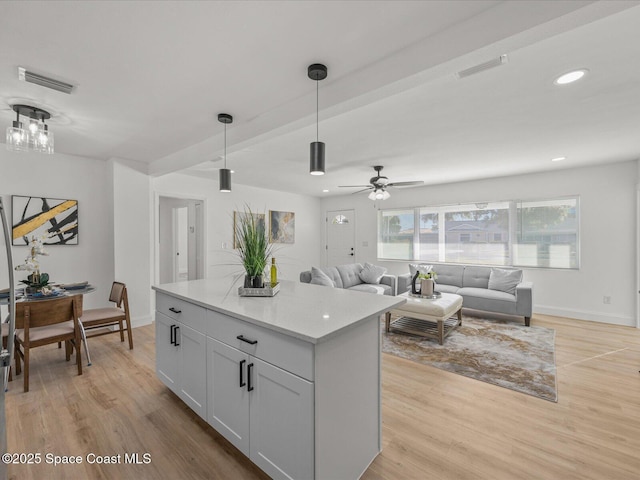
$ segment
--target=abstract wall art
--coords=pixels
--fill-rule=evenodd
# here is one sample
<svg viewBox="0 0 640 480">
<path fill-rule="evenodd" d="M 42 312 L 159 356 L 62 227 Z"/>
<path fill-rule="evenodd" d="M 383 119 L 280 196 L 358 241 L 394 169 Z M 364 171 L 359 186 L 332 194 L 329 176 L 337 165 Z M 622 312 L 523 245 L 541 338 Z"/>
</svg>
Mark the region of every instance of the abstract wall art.
<svg viewBox="0 0 640 480">
<path fill-rule="evenodd" d="M 273 211 L 269 211 L 270 237 L 270 241 L 273 243 L 278 243 L 293 244 L 295 241 L 295 212 Z"/>
<path fill-rule="evenodd" d="M 12 212 L 13 216 L 12 239 L 13 245 L 28 245 L 31 237 L 45 236 L 44 245 L 78 245 L 78 202 L 74 200 L 69 200 L 30 196 L 21 196 L 13 195 L 12 200 Z"/>
</svg>

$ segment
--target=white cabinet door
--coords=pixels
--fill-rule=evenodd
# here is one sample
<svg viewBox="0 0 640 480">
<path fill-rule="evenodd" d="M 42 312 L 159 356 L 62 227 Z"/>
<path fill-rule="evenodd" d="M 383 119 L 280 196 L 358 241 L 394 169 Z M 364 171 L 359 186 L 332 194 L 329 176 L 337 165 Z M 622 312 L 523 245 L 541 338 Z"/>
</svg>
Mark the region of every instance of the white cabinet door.
<svg viewBox="0 0 640 480">
<path fill-rule="evenodd" d="M 250 393 L 250 458 L 253 462 L 274 479 L 311 479 L 314 475 L 314 423 L 313 384 L 301 378 L 251 356 L 248 367 L 250 377 L 248 381 L 253 389 Z"/>
<path fill-rule="evenodd" d="M 247 370 L 250 356 L 213 338 L 207 338 L 207 354 L 208 414 L 207 419 L 209 424 L 247 456 L 249 455 L 249 398 Z"/>
<path fill-rule="evenodd" d="M 180 347 L 173 344 L 175 326 L 179 323 L 172 319 L 157 311 L 155 320 L 156 326 L 156 370 L 158 378 L 174 392 L 179 393 L 177 381 L 178 381 L 178 368 L 180 351 Z"/>
<path fill-rule="evenodd" d="M 204 334 L 196 331 L 180 323 L 178 326 L 178 331 L 176 335 L 176 343 L 178 343 L 180 350 L 179 375 L 179 395 L 188 406 L 204 419 L 206 420 L 206 402 L 207 398 L 206 383 L 206 338 Z"/>
</svg>

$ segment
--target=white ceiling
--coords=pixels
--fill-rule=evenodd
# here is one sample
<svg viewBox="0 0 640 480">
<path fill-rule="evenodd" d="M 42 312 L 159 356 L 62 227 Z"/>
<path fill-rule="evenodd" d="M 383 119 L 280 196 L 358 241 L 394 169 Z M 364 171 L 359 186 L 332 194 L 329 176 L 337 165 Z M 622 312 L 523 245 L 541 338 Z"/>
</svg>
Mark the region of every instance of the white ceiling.
<svg viewBox="0 0 640 480">
<path fill-rule="evenodd" d="M 223 151 L 223 126 L 216 120 L 218 112 L 232 113 L 235 122 L 227 129 L 227 165 L 235 171 L 232 182 L 318 196 L 352 192 L 336 186 L 366 183 L 374 173 L 372 165 L 382 165 L 391 181 L 423 180 L 430 184 L 640 158 L 640 33 L 640 2 L 608 1 L 471 1 L 319 1 L 195 2 L 145 1 L 109 2 L 1 1 L 0 11 L 0 119 L 7 127 L 14 118 L 10 105 L 24 102 L 50 110 L 57 152 L 105 160 L 116 158 L 138 162 L 152 176 L 177 171 L 216 178 Z M 315 141 L 316 83 L 306 76 L 307 65 L 318 62 L 328 65 L 329 76 L 319 84 L 320 140 L 326 143 L 327 174 L 321 177 L 309 176 L 309 142 Z M 70 96 L 17 80 L 17 66 L 78 85 Z M 508 54 L 508 64 L 458 81 L 454 73 L 503 54 Z M 552 85 L 557 74 L 579 67 L 589 68 L 589 76 L 571 86 Z M 567 161 L 551 163 L 551 157 L 566 156 Z"/>
</svg>

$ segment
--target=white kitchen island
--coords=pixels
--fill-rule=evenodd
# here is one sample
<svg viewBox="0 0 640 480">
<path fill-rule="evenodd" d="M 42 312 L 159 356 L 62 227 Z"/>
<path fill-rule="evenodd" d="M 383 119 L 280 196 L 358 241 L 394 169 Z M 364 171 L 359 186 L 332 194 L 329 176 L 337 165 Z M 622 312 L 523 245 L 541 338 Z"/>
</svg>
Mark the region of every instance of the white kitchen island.
<svg viewBox="0 0 640 480">
<path fill-rule="evenodd" d="M 156 293 L 156 369 L 158 377 L 196 412 L 271 477 L 287 479 L 355 479 L 360 477 L 381 450 L 381 428 L 380 315 L 405 302 L 401 298 L 364 293 L 288 281 L 281 282 L 279 294 L 272 298 L 240 297 L 228 279 L 220 280 L 199 280 L 154 286 Z"/>
</svg>

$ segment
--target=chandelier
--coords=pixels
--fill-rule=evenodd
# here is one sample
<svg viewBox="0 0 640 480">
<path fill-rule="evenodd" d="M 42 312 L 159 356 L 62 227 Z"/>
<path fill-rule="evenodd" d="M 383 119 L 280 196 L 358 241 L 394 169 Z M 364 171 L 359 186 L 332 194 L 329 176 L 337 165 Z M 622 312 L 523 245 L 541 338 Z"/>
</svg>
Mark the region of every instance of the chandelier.
<svg viewBox="0 0 640 480">
<path fill-rule="evenodd" d="M 17 152 L 26 152 L 30 151 L 49 154 L 54 154 L 54 134 L 48 130 L 48 125 L 44 122 L 51 117 L 50 113 L 46 111 L 36 107 L 25 105 L 13 105 L 12 108 L 16 113 L 16 119 L 6 131 L 6 146 L 7 150 Z M 28 118 L 28 124 L 25 126 L 19 117 L 22 116 Z"/>
</svg>

